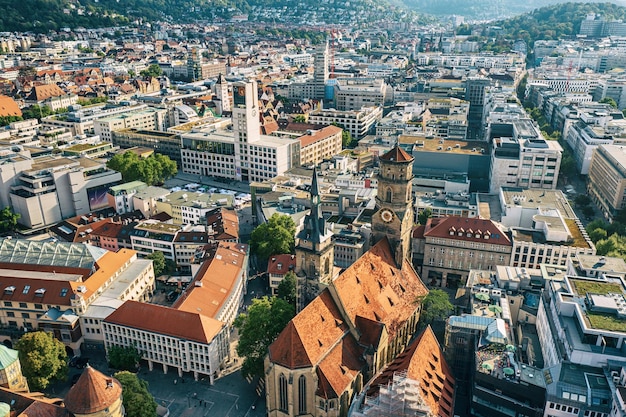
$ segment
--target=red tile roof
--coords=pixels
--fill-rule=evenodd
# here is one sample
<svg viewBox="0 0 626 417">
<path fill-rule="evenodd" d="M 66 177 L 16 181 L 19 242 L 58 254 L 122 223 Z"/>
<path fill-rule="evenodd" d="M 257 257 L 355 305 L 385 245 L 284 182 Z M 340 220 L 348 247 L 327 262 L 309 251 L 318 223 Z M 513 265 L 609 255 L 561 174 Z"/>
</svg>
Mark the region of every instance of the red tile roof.
<svg viewBox="0 0 626 417">
<path fill-rule="evenodd" d="M 372 322 L 379 322 L 384 324 L 391 338 L 394 337 L 396 331 L 417 309 L 415 299 L 428 293 L 427 289 L 408 261 L 405 260 L 401 270 L 397 268 L 387 238 L 381 240 L 347 269 L 332 283 L 342 303 L 349 320 L 356 325 L 356 319 L 360 316 L 368 319 Z"/>
<path fill-rule="evenodd" d="M 422 239 L 424 238 L 425 226 L 423 225 L 418 225 L 414 227 L 412 231 L 412 238 Z"/>
<path fill-rule="evenodd" d="M 133 301 L 127 301 L 106 318 L 105 322 L 155 333 L 208 344 L 221 330 L 224 325 L 223 323 L 203 315 L 152 304 Z"/>
<path fill-rule="evenodd" d="M 316 369 L 319 381 L 318 387 L 316 393 L 317 396 L 328 399 L 338 398 L 353 382 L 364 366 L 364 362 L 362 359 L 362 352 L 351 334 L 346 334 L 328 353 Z"/>
<path fill-rule="evenodd" d="M 14 302 L 34 303 L 45 305 L 71 306 L 71 297 L 74 293 L 69 282 L 54 279 L 54 274 L 50 273 L 52 279 L 39 279 L 22 277 L 18 278 L 9 276 L 0 276 L 0 297 L 3 301 Z M 10 287 L 14 287 L 12 294 L 5 290 Z M 30 287 L 24 294 L 26 285 Z M 45 292 L 36 292 L 41 289 L 45 289 Z"/>
<path fill-rule="evenodd" d="M 270 346 L 269 351 L 271 361 L 293 369 L 313 366 L 318 364 L 329 350 L 333 346 L 346 335 L 348 329 L 328 289 L 326 289 L 289 322 L 287 326 Z"/>
<path fill-rule="evenodd" d="M 296 260 L 294 255 L 288 254 L 282 254 L 278 255 L 274 255 L 268 260 L 268 264 L 267 271 L 269 274 L 280 275 L 286 275 L 289 271 L 293 271 L 296 265 Z"/>
<path fill-rule="evenodd" d="M 311 130 L 311 132 L 299 137 L 298 140 L 300 141 L 301 147 L 305 147 L 317 142 L 338 134 L 343 130 L 336 126 L 331 125 L 318 130 Z"/>
<path fill-rule="evenodd" d="M 91 367 L 87 366 L 79 378 L 75 385 L 71 387 L 65 398 L 65 407 L 74 414 L 81 415 L 96 413 L 104 410 L 113 405 L 116 401 L 120 400 L 122 393 L 122 387 L 119 381 L 114 378 L 105 375 Z"/>
<path fill-rule="evenodd" d="M 22 116 L 22 113 L 17 103 L 13 98 L 4 95 L 0 95 L 0 116 Z"/>
<path fill-rule="evenodd" d="M 455 381 L 438 342 L 432 330 L 429 325 L 411 345 L 382 371 L 370 385 L 368 395 L 377 395 L 380 385 L 387 385 L 393 377 L 393 373 L 406 371 L 408 378 L 418 381 L 422 398 L 431 409 L 433 415 L 444 417 L 452 417 L 454 406 L 454 389 Z"/>
<path fill-rule="evenodd" d="M 211 259 L 204 262 L 196 274 L 194 281 L 172 307 L 192 313 L 199 313 L 206 317 L 217 318 L 218 314 L 231 295 L 237 284 L 237 280 L 243 276 L 245 280 L 244 262 L 248 248 L 245 244 L 226 242 L 220 242 Z"/>
<path fill-rule="evenodd" d="M 52 97 L 59 97 L 67 94 L 62 89 L 54 84 L 48 85 L 42 85 L 34 86 L 27 100 L 36 101 L 42 101 Z"/>
<path fill-rule="evenodd" d="M 409 162 L 413 160 L 413 157 L 403 150 L 398 146 L 395 146 L 395 147 L 380 157 L 380 160 L 396 162 Z"/>
<path fill-rule="evenodd" d="M 432 218 L 428 220 L 423 237 L 432 237 L 485 243 L 508 246 L 512 246 L 511 241 L 505 232 L 500 229 L 496 223 L 491 220 L 476 218 L 469 218 L 454 216 L 442 218 Z"/>
</svg>

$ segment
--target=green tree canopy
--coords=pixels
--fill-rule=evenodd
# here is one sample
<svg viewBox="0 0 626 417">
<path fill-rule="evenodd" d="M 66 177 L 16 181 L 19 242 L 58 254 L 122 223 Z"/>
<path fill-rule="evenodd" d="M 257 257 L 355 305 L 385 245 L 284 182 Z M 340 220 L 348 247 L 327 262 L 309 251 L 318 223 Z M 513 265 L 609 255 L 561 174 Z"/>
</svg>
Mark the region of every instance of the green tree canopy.
<svg viewBox="0 0 626 417">
<path fill-rule="evenodd" d="M 417 300 L 422 302 L 422 307 L 420 315 L 420 326 L 425 327 L 437 320 L 443 320 L 450 315 L 454 308 L 452 304 L 449 300 L 448 294 L 444 290 L 438 289 L 433 289 L 425 296 Z"/>
<path fill-rule="evenodd" d="M 18 351 L 22 370 L 24 375 L 27 379 L 29 385 L 32 390 L 41 390 L 46 388 L 50 384 L 52 380 L 64 380 L 67 376 L 68 371 L 67 362 L 67 356 L 64 344 L 58 340 L 50 333 L 40 331 L 27 333 L 16 342 L 15 347 Z"/>
<path fill-rule="evenodd" d="M 114 374 L 114 377 L 119 381 L 122 386 L 122 397 L 123 405 L 125 409 L 127 417 L 152 417 L 156 416 L 157 404 L 154 398 L 148 389 L 148 383 L 144 380 L 140 379 L 136 374 L 126 371 L 121 371 Z"/>
<path fill-rule="evenodd" d="M 136 180 L 142 181 L 149 185 L 160 184 L 177 174 L 177 164 L 167 156 L 156 153 L 146 158 L 139 157 L 135 152 L 127 152 L 115 155 L 108 161 L 107 167 L 121 173 L 124 181 L 128 182 Z"/>
<path fill-rule="evenodd" d="M 163 253 L 164 252 L 156 251 L 146 257 L 153 261 L 153 266 L 155 277 L 162 275 L 166 268 L 166 260 Z"/>
<path fill-rule="evenodd" d="M 140 74 L 143 77 L 157 77 L 162 76 L 163 72 L 161 68 L 158 64 L 152 64 L 146 69 L 141 71 Z"/>
<path fill-rule="evenodd" d="M 238 355 L 245 358 L 242 367 L 243 376 L 262 376 L 264 372 L 264 358 L 270 345 L 295 315 L 295 306 L 280 298 L 274 297 L 264 297 L 253 299 L 247 313 L 241 314 L 235 319 L 234 326 L 239 330 L 239 341 L 237 347 Z"/>
<path fill-rule="evenodd" d="M 14 213 L 11 207 L 8 206 L 0 211 L 0 232 L 5 233 L 14 231 L 17 227 L 18 221 L 21 216 L 19 213 Z"/>
<path fill-rule="evenodd" d="M 605 97 L 598 102 L 607 104 L 616 109 L 617 109 L 618 106 L 617 103 L 613 98 L 609 97 Z"/>
<path fill-rule="evenodd" d="M 342 147 L 345 148 L 349 148 L 354 146 L 356 142 L 351 135 L 350 131 L 344 130 L 342 132 Z"/>
<path fill-rule="evenodd" d="M 51 108 L 45 105 L 40 106 L 35 104 L 29 107 L 22 110 L 22 116 L 24 120 L 31 119 L 41 119 L 49 116 L 54 113 Z"/>
<path fill-rule="evenodd" d="M 251 234 L 250 243 L 251 252 L 266 261 L 271 255 L 293 253 L 295 242 L 295 224 L 290 216 L 275 213 L 267 222 L 256 227 Z"/>
<path fill-rule="evenodd" d="M 305 123 L 306 121 L 306 116 L 303 114 L 298 114 L 293 117 L 293 121 L 297 123 Z"/>
<path fill-rule="evenodd" d="M 110 366 L 115 369 L 130 371 L 135 371 L 139 362 L 141 359 L 141 355 L 135 346 L 119 346 L 113 345 L 108 352 L 108 358 Z"/>
<path fill-rule="evenodd" d="M 296 275 L 293 271 L 289 271 L 282 280 L 279 285 L 277 291 L 277 296 L 285 301 L 291 305 L 295 306 L 297 295 L 297 279 Z"/>
<path fill-rule="evenodd" d="M 425 208 L 425 209 L 421 211 L 418 215 L 418 220 L 419 224 L 424 225 L 425 225 L 428 220 L 432 215 L 432 210 L 429 208 Z"/>
</svg>

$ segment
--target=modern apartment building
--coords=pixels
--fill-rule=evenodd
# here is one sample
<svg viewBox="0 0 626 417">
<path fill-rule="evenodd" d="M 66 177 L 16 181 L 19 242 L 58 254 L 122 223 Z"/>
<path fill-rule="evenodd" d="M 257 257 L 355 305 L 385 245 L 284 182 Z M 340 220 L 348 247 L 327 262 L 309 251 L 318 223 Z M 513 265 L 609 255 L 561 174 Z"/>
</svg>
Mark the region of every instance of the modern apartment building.
<svg viewBox="0 0 626 417">
<path fill-rule="evenodd" d="M 337 79 L 334 87 L 335 91 L 335 108 L 341 111 L 355 111 L 365 107 L 383 107 L 391 94 L 387 85 L 383 79 L 369 78 L 347 78 L 345 79 Z"/>
<path fill-rule="evenodd" d="M 117 214 L 123 214 L 135 211 L 133 200 L 133 196 L 138 192 L 148 187 L 147 184 L 141 181 L 133 181 L 110 187 L 110 188 L 107 194 L 108 205 L 114 208 Z"/>
<path fill-rule="evenodd" d="M 531 121 L 527 119 L 513 121 L 512 126 L 513 133 L 510 138 L 504 136 L 493 139 L 493 145 L 491 154 L 490 175 L 490 193 L 497 193 L 501 187 L 516 187 L 550 189 L 556 189 L 562 154 L 562 149 L 558 142 L 545 140 Z"/>
<path fill-rule="evenodd" d="M 337 124 L 345 130 L 349 131 L 353 138 L 361 139 L 368 134 L 373 128 L 376 122 L 382 118 L 382 107 L 369 107 L 356 110 L 343 111 L 331 109 L 315 110 L 309 114 L 309 123 L 323 125 L 328 125 Z"/>
<path fill-rule="evenodd" d="M 588 194 L 594 202 L 601 210 L 605 218 L 610 220 L 616 215 L 618 211 L 626 207 L 626 147 L 615 145 L 600 145 L 593 154 L 589 168 L 588 183 L 587 188 Z"/>
</svg>

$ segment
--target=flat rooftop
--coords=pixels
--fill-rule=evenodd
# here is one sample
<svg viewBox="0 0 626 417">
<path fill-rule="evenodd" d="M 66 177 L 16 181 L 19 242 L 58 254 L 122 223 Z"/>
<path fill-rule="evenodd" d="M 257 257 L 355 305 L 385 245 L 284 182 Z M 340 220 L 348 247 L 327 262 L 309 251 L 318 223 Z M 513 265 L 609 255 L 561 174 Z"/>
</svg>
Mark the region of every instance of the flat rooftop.
<svg viewBox="0 0 626 417">
<path fill-rule="evenodd" d="M 473 154 L 480 155 L 489 153 L 489 144 L 481 141 L 468 141 L 444 139 L 425 136 L 409 135 L 401 135 L 398 139 L 399 144 L 404 145 L 413 145 L 413 152 L 436 152 L 462 154 Z"/>
<path fill-rule="evenodd" d="M 576 218 L 575 213 L 564 194 L 559 190 L 526 189 L 515 187 L 502 187 L 502 192 L 505 204 L 512 206 L 519 206 L 525 208 L 536 209 L 537 207 L 557 209 L 564 218 Z"/>
</svg>

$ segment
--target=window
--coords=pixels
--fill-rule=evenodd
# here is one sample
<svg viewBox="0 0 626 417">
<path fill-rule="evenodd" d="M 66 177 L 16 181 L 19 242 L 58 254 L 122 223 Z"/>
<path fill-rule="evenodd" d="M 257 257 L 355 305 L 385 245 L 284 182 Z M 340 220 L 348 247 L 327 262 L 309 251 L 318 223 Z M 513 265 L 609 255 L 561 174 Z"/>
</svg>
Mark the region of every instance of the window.
<svg viewBox="0 0 626 417">
<path fill-rule="evenodd" d="M 298 406 L 299 414 L 307 414 L 307 406 L 306 383 L 306 378 L 304 375 L 300 375 L 298 383 L 298 387 L 299 399 L 298 397 L 299 404 Z"/>
<path fill-rule="evenodd" d="M 27 308 L 27 303 L 20 302 L 19 304 L 20 308 Z"/>
<path fill-rule="evenodd" d="M 279 408 L 281 411 L 286 413 L 288 411 L 287 388 L 287 381 L 283 373 L 279 377 Z"/>
</svg>

